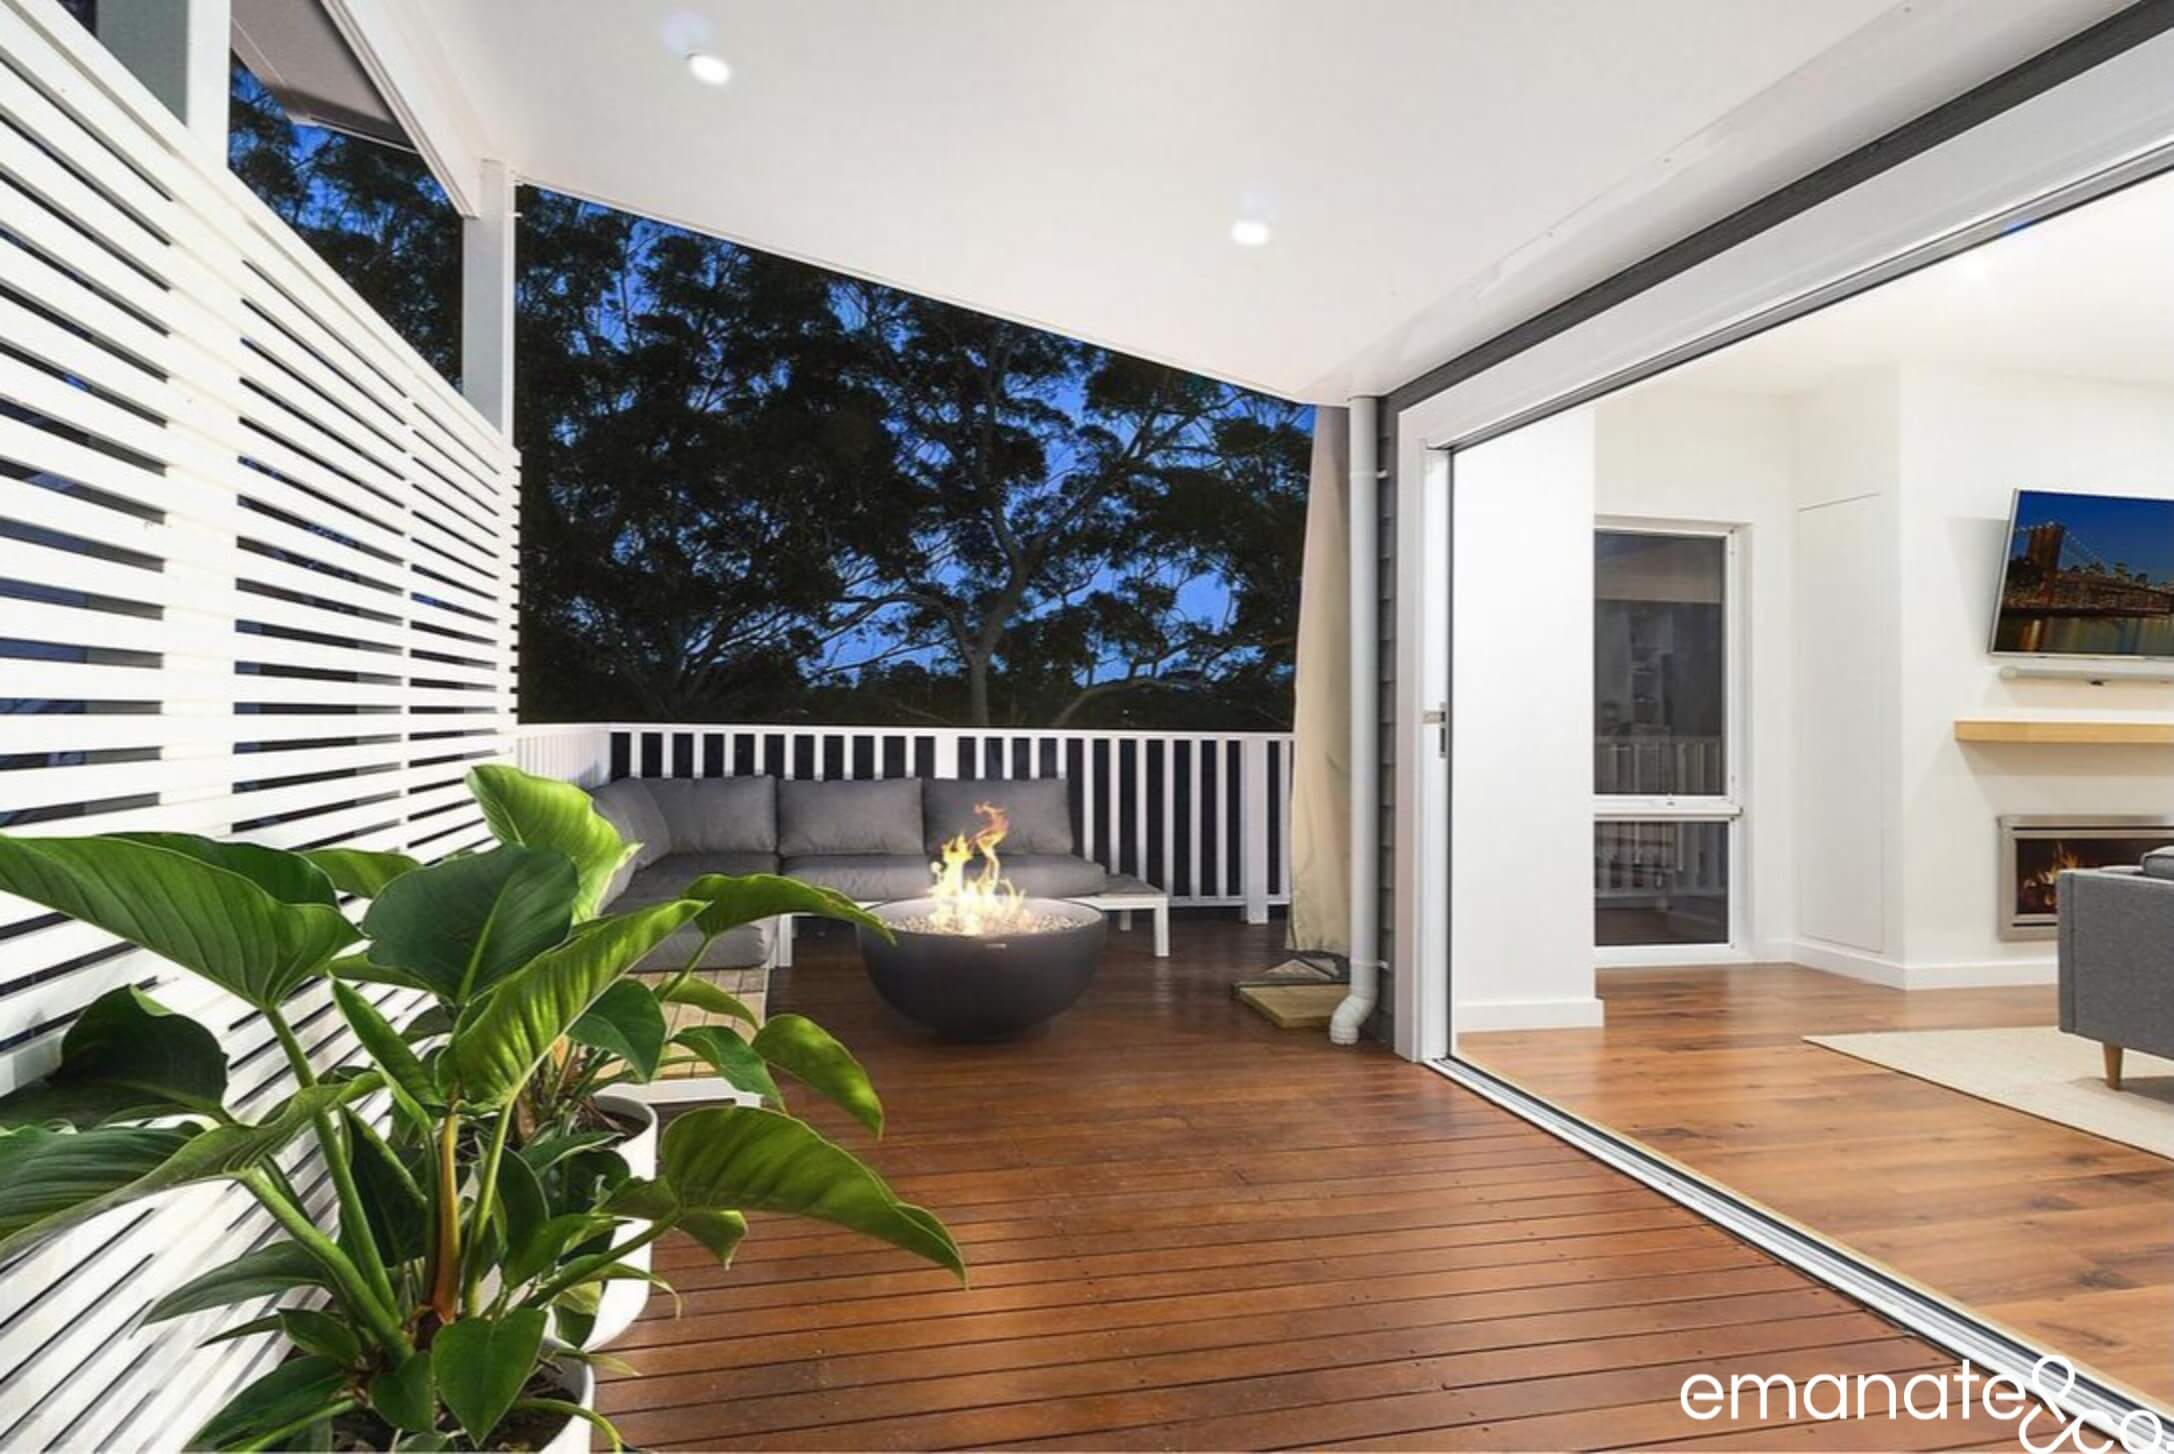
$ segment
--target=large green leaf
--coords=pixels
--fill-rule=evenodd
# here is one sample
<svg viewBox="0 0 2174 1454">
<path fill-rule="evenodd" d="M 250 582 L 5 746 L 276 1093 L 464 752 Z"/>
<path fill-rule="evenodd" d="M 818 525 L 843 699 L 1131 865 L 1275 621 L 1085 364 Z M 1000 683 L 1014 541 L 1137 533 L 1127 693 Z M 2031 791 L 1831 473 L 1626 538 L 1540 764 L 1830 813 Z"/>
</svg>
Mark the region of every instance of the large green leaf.
<svg viewBox="0 0 2174 1454">
<path fill-rule="evenodd" d="M 488 764 L 470 769 L 466 782 L 500 843 L 555 850 L 573 861 L 580 888 L 574 909 L 578 919 L 587 919 L 599 912 L 608 883 L 638 846 L 627 843 L 609 821 L 596 812 L 588 794 L 572 784 L 528 774 L 507 764 Z"/>
<path fill-rule="evenodd" d="M 259 1010 L 273 1008 L 359 935 L 331 901 L 330 882 L 297 856 L 175 835 L 30 838 L 0 835 L 0 889 L 81 920 L 208 978 Z M 324 899 L 291 897 L 308 893 L 311 879 L 323 889 Z"/>
<path fill-rule="evenodd" d="M 429 1352 L 419 1352 L 411 1355 L 396 1367 L 377 1374 L 368 1385 L 368 1402 L 373 1411 L 395 1428 L 411 1434 L 431 1434 L 436 1428 L 437 1402 Z M 403 1449 L 414 1447 L 404 1438 L 400 1442 Z"/>
<path fill-rule="evenodd" d="M 375 898 L 394 880 L 420 867 L 419 862 L 406 854 L 343 848 L 305 850 L 300 855 L 325 874 L 338 891 L 364 898 Z"/>
<path fill-rule="evenodd" d="M 312 1355 L 285 1361 L 241 1390 L 187 1441 L 186 1448 L 224 1450 L 253 1445 L 299 1422 L 319 1410 L 328 1410 L 341 1396 L 346 1380 L 345 1370 L 333 1359 Z"/>
<path fill-rule="evenodd" d="M 799 1120 L 768 1110 L 741 1107 L 706 1107 L 678 1116 L 665 1127 L 659 1147 L 660 1178 L 681 1206 L 697 1210 L 765 1210 L 822 1219 L 883 1240 L 965 1276 L 965 1264 L 954 1240 L 930 1213 L 899 1201 L 873 1170 Z"/>
<path fill-rule="evenodd" d="M 172 1012 L 139 989 L 123 986 L 98 997 L 71 1025 L 62 1042 L 62 1062 L 46 1080 L 0 1098 L 0 1127 L 60 1120 L 79 1127 L 181 1114 L 226 1118 L 227 1056 L 213 1032 L 187 1016 Z"/>
<path fill-rule="evenodd" d="M 673 1037 L 673 1043 L 693 1051 L 724 1081 L 733 1088 L 759 1096 L 765 1101 L 783 1109 L 783 1097 L 763 1058 L 731 1028 L 723 1025 L 701 1025 L 682 1030 Z"/>
<path fill-rule="evenodd" d="M 376 983 L 429 992 L 432 986 L 422 978 L 409 972 L 371 963 L 367 952 L 338 956 L 326 966 L 327 973 L 339 980 L 350 983 Z"/>
<path fill-rule="evenodd" d="M 467 1004 L 512 972 L 566 939 L 572 926 L 576 881 L 573 865 L 563 854 L 541 849 L 502 846 L 485 853 L 455 857 L 397 878 L 372 903 L 361 924 L 372 941 L 368 958 L 372 967 L 408 973 L 454 1006 Z"/>
<path fill-rule="evenodd" d="M 288 1099 L 274 1115 L 258 1125 L 223 1125 L 200 1131 L 189 1128 L 106 1128 L 60 1134 L 31 1126 L 0 1135 L 0 1257 L 124 1204 L 185 1185 L 239 1176 L 259 1169 L 318 1115 L 378 1089 L 381 1081 L 374 1071 L 344 1082 L 308 1087 Z"/>
<path fill-rule="evenodd" d="M 205 864 L 249 879 L 277 900 L 288 904 L 336 906 L 337 896 L 331 880 L 304 855 L 243 842 L 212 839 L 198 835 L 174 833 L 142 832 L 112 835 L 118 839 L 187 855 Z"/>
<path fill-rule="evenodd" d="M 401 1155 L 357 1115 L 345 1114 L 351 1169 L 362 1207 L 364 1227 L 340 1226 L 340 1241 L 351 1253 L 362 1234 L 370 1235 L 384 1264 L 396 1266 L 423 1256 L 430 1209 L 421 1178 L 423 1151 L 412 1151 L 413 1163 L 401 1160 Z"/>
<path fill-rule="evenodd" d="M 629 978 L 613 983 L 569 1029 L 567 1038 L 614 1055 L 636 1073 L 636 1079 L 645 1083 L 655 1076 L 663 1050 L 667 1028 L 662 1010 L 651 990 Z"/>
<path fill-rule="evenodd" d="M 845 1047 L 821 1027 L 805 1017 L 789 1013 L 772 1016 L 753 1037 L 751 1049 L 772 1065 L 783 1069 L 847 1111 L 879 1138 L 885 1125 L 883 1107 L 865 1071 Z"/>
<path fill-rule="evenodd" d="M 678 1230 L 687 1234 L 717 1257 L 720 1266 L 729 1267 L 735 1250 L 746 1234 L 747 1224 L 742 1214 L 730 1211 L 697 1210 L 684 1213 L 676 1225 Z"/>
<path fill-rule="evenodd" d="M 428 1124 L 431 1112 L 439 1108 L 434 1081 L 406 1038 L 390 1024 L 370 1001 L 346 984 L 335 980 L 332 991 L 340 1012 L 386 1078 L 387 1085 L 403 1112 L 419 1126 Z"/>
<path fill-rule="evenodd" d="M 508 977 L 474 1014 L 456 1026 L 446 1051 L 464 1096 L 478 1108 L 494 1108 L 522 1085 L 551 1047 L 587 1012 L 601 994 L 700 909 L 695 902 L 675 900 L 597 922 Z"/>
<path fill-rule="evenodd" d="M 701 972 L 682 978 L 675 974 L 666 980 L 663 987 L 655 990 L 662 1003 L 685 1004 L 706 1012 L 742 1021 L 751 1027 L 759 1025 L 761 1019 L 748 1006 L 736 997 L 701 978 Z"/>
<path fill-rule="evenodd" d="M 439 1329 L 431 1347 L 432 1372 L 440 1397 L 477 1448 L 489 1448 L 489 1436 L 536 1370 L 547 1318 L 543 1309 L 522 1309 L 498 1319 L 464 1318 Z"/>
<path fill-rule="evenodd" d="M 274 1315 L 289 1341 L 305 1352 L 325 1356 L 352 1368 L 363 1360 L 364 1352 L 361 1337 L 349 1323 L 332 1313 L 310 1308 L 282 1308 Z"/>
<path fill-rule="evenodd" d="M 296 1242 L 280 1241 L 255 1250 L 189 1279 L 152 1305 L 143 1320 L 148 1324 L 208 1309 L 285 1293 L 297 1287 L 323 1285 L 324 1270 L 313 1254 Z"/>
<path fill-rule="evenodd" d="M 732 928 L 785 914 L 804 914 L 839 919 L 870 928 L 887 940 L 893 937 L 887 925 L 847 897 L 834 890 L 771 874 L 734 875 L 707 874 L 696 877 L 682 892 L 683 897 L 702 900 L 708 905 L 695 921 L 704 935 L 716 936 Z"/>
</svg>

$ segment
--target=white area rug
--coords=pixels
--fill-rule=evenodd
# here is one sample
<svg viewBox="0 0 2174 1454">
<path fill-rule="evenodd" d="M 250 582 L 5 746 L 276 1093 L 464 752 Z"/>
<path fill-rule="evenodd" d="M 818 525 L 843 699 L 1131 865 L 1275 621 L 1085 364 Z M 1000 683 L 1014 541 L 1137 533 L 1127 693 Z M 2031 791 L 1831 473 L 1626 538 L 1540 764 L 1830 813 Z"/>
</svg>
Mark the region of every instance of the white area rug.
<svg viewBox="0 0 2174 1454">
<path fill-rule="evenodd" d="M 1807 1036 L 1810 1043 L 2174 1160 L 2174 1062 L 2129 1051 L 2125 1062 L 2122 1091 L 2111 1091 L 2104 1083 L 2100 1045 L 2050 1027 L 1908 1031 Z"/>
</svg>

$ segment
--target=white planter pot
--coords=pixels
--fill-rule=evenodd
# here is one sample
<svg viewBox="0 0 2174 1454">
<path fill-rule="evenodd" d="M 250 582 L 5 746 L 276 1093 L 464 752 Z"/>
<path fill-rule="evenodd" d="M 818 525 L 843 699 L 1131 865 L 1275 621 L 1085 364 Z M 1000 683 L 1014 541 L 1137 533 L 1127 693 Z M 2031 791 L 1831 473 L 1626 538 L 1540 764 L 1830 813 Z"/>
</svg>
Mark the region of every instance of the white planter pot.
<svg viewBox="0 0 2174 1454">
<path fill-rule="evenodd" d="M 561 1362 L 552 1365 L 565 1386 L 567 1398 L 585 1409 L 594 1410 L 596 1395 L 594 1372 L 587 1364 Z M 585 1420 L 570 1417 L 564 1428 L 542 1447 L 541 1454 L 589 1454 L 594 1426 Z"/>
<path fill-rule="evenodd" d="M 654 1177 L 657 1166 L 659 1124 L 655 1111 L 648 1105 L 625 1095 L 607 1094 L 597 1097 L 599 1108 L 618 1118 L 639 1124 L 643 1129 L 613 1148 L 626 1162 L 635 1177 Z M 652 1288 L 645 1280 L 621 1279 L 605 1283 L 591 1332 L 582 1344 L 584 1351 L 598 1349 L 625 1332 L 643 1311 Z M 646 1244 L 623 1260 L 647 1273 L 652 1264 L 652 1246 Z M 630 1222 L 622 1224 L 614 1239 L 621 1241 L 647 1230 L 647 1222 Z"/>
</svg>

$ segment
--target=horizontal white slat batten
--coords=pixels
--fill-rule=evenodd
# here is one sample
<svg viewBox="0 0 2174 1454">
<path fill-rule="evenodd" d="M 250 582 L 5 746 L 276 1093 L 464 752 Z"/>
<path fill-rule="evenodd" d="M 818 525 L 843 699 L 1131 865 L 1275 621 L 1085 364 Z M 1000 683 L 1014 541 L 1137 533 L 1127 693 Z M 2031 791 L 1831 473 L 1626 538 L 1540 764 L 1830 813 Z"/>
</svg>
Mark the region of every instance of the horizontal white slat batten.
<svg viewBox="0 0 2174 1454">
<path fill-rule="evenodd" d="M 31 587 L 0 598 L 0 640 L 38 643 L 0 657 L 0 697 L 50 709 L 0 714 L 0 759 L 33 764 L 0 771 L 0 815 L 33 815 L 0 831 L 41 836 L 132 830 L 207 832 L 292 848 L 340 840 L 432 856 L 482 846 L 490 837 L 461 781 L 469 756 L 501 756 L 513 745 L 519 494 L 516 452 L 51 0 L 0 0 L 0 338 L 0 393 L 27 417 L 0 417 L 0 459 L 32 478 L 0 480 L 0 515 L 31 534 L 0 539 L 0 577 Z M 266 1235 L 245 1196 L 216 1189 L 115 1212 L 0 1270 L 0 1446 L 167 1447 L 279 1352 L 269 1340 L 197 1347 L 250 1308 L 142 1328 L 141 1312 L 157 1294 Z M 225 1035 L 237 1108 L 250 1115 L 292 1087 L 264 1020 L 155 958 L 19 900 L 0 899 L 0 1091 L 51 1068 L 67 1021 L 100 992 L 138 982 Z M 314 1063 L 325 1068 L 354 1052 L 320 985 L 290 1006 Z M 323 1178 L 298 1146 L 288 1159 L 320 1202 Z M 236 662 L 304 675 L 236 671 Z"/>
<path fill-rule="evenodd" d="M 508 502 L 502 482 L 478 471 L 475 460 L 463 451 L 444 445 L 424 412 L 418 410 L 416 431 L 409 437 L 413 446 L 412 461 L 416 467 L 418 482 L 437 491 L 450 492 L 469 502 L 472 509 L 486 518 L 495 518 Z"/>
<path fill-rule="evenodd" d="M 488 518 L 479 507 L 451 491 L 421 483 L 416 486 L 417 493 L 430 507 L 428 513 L 419 513 L 416 522 L 418 536 L 429 540 L 434 549 L 456 559 L 480 555 L 487 557 L 499 547 L 499 536 L 485 522 Z"/>
<path fill-rule="evenodd" d="M 500 598 L 514 583 L 518 564 L 512 559 L 472 543 L 459 541 L 441 532 L 418 530 L 412 538 L 417 550 L 411 560 L 411 581 L 423 571 L 428 571 L 453 582 L 472 596 L 488 600 Z"/>
<path fill-rule="evenodd" d="M 349 784 L 376 783 L 385 769 L 406 769 L 417 754 L 417 746 L 400 740 L 390 742 L 279 753 L 227 754 L 135 762 L 103 763 L 22 769 L 0 773 L 0 813 L 159 792 L 193 797 L 224 797 L 242 783 L 268 783 L 320 773 L 369 771 L 370 776 L 333 779 L 298 786 L 258 787 L 234 793 L 232 806 L 255 818 L 321 802 L 357 796 L 363 790 L 339 791 Z M 373 795 L 386 789 L 372 785 L 367 791 Z"/>
<path fill-rule="evenodd" d="M 0 737 L 13 752 L 40 753 L 159 747 L 201 749 L 217 745 L 404 735 L 409 721 L 401 715 L 306 714 L 188 716 L 98 712 L 11 713 L 0 726 Z M 274 763 L 287 754 L 275 751 L 261 754 L 262 760 Z M 243 761 L 256 760 L 260 754 L 244 754 Z"/>
</svg>

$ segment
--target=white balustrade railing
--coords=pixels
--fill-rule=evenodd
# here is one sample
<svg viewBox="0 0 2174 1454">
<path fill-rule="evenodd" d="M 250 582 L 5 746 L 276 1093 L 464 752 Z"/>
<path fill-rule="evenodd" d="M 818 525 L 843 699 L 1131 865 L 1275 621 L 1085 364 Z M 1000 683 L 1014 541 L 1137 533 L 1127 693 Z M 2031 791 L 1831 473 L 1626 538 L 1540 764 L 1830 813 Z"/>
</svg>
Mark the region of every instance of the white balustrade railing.
<svg viewBox="0 0 2174 1454">
<path fill-rule="evenodd" d="M 1719 736 L 1654 738 L 1600 737 L 1595 740 L 1594 793 L 1601 795 L 1693 797 L 1725 795 L 1728 791 L 1723 740 Z"/>
<path fill-rule="evenodd" d="M 1069 782 L 1081 852 L 1112 872 L 1138 878 L 1168 892 L 1175 906 L 1239 906 L 1256 923 L 1290 896 L 1290 802 L 1294 761 L 1289 733 L 1088 731 L 1053 729 L 672 723 L 588 723 L 519 728 L 517 759 L 526 769 L 593 787 L 620 777 L 683 778 L 765 775 L 806 779 L 960 778 L 995 779 L 1062 777 Z"/>
</svg>

